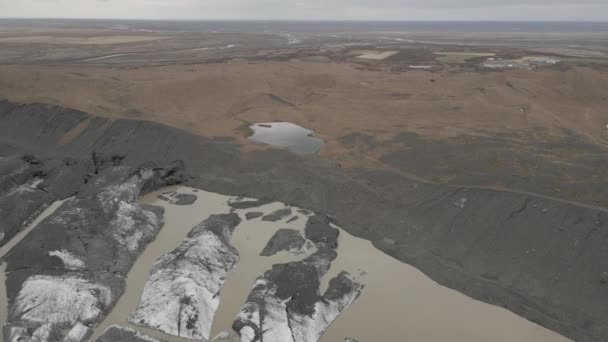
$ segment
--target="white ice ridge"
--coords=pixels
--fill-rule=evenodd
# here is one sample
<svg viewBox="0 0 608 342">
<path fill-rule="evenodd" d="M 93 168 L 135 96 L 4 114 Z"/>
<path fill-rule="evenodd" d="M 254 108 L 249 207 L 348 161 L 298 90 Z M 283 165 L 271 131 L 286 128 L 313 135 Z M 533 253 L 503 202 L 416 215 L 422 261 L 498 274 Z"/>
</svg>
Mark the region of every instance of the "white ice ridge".
<svg viewBox="0 0 608 342">
<path fill-rule="evenodd" d="M 214 316 L 220 302 L 220 290 L 223 285 L 227 272 L 231 270 L 238 261 L 238 252 L 229 242 L 233 230 L 240 220 L 236 214 L 214 215 L 194 228 L 187 239 L 171 253 L 166 254 L 159 259 L 152 270 L 150 278 L 144 288 L 139 308 L 128 319 L 133 324 L 156 329 L 171 335 L 193 339 L 201 339 L 208 340 Z"/>
<path fill-rule="evenodd" d="M 92 329 L 80 323 L 76 323 L 65 337 L 62 342 L 83 342 L 87 340 L 91 335 L 92 333 Z"/>
</svg>

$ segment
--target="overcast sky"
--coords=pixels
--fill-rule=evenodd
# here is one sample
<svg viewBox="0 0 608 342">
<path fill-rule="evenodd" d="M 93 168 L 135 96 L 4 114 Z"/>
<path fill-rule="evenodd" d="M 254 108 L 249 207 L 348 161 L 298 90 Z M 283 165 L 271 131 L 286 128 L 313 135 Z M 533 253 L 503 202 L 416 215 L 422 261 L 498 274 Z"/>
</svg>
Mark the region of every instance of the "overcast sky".
<svg viewBox="0 0 608 342">
<path fill-rule="evenodd" d="M 563 20 L 608 21 L 608 0 L 349 0 L 173 0 L 0 0 L 0 17 L 126 18 L 145 19 L 260 19 L 283 20 L 476 20 Z"/>
</svg>

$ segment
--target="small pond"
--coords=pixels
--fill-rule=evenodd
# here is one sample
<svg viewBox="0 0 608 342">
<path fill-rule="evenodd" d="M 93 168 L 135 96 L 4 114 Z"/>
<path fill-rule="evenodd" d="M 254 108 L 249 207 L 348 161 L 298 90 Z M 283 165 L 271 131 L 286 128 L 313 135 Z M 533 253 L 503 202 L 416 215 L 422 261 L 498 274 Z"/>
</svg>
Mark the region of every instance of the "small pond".
<svg viewBox="0 0 608 342">
<path fill-rule="evenodd" d="M 323 140 L 314 136 L 314 132 L 310 130 L 289 122 L 273 122 L 269 123 L 257 123 L 250 126 L 254 133 L 248 138 L 255 142 L 268 144 L 274 146 L 286 149 L 294 153 L 302 155 L 318 153 L 324 144 Z"/>
</svg>

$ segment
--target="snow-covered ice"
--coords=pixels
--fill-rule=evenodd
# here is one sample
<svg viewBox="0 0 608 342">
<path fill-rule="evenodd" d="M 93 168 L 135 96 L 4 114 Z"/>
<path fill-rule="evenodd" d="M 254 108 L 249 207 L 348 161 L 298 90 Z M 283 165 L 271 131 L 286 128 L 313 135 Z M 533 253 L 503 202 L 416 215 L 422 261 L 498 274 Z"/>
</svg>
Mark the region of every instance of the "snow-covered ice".
<svg viewBox="0 0 608 342">
<path fill-rule="evenodd" d="M 96 322 L 103 314 L 104 309 L 112 302 L 112 294 L 111 289 L 105 286 L 92 283 L 77 276 L 66 275 L 62 276 L 51 276 L 42 275 L 29 277 L 24 283 L 12 307 L 11 317 L 27 323 L 42 325 L 49 324 L 64 326 L 70 326 L 78 322 Z"/>
</svg>

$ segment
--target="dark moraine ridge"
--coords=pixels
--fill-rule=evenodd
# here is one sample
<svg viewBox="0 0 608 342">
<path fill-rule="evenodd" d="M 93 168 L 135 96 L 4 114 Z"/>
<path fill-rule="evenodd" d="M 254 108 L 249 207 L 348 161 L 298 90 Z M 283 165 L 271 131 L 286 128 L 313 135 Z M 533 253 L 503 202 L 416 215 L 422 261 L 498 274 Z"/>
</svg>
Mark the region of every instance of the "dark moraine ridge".
<svg viewBox="0 0 608 342">
<path fill-rule="evenodd" d="M 76 160 L 91 160 L 91 155 L 121 158 L 123 164 L 133 166 L 151 162 L 164 166 L 174 160 L 183 160 L 191 177 L 187 185 L 225 194 L 270 199 L 332 215 L 338 224 L 357 236 L 371 240 L 379 249 L 396 258 L 415 266 L 440 283 L 463 292 L 474 298 L 501 306 L 580 342 L 608 341 L 608 285 L 602 284 L 601 275 L 608 270 L 608 215 L 606 211 L 524 194 L 420 183 L 386 171 L 344 170 L 329 161 L 314 157 L 302 158 L 284 151 L 261 151 L 242 153 L 232 144 L 190 134 L 158 123 L 100 118 L 76 111 L 42 104 L 20 105 L 0 101 L 0 156 L 29 153 L 42 157 L 70 157 Z"/>
<path fill-rule="evenodd" d="M 148 243 L 154 239 L 163 222 L 163 208 L 136 203 L 138 199 L 145 192 L 183 181 L 178 176 L 181 164 L 171 168 L 114 166 L 107 164 L 87 175 L 88 181 L 79 188 L 78 194 L 66 201 L 53 213 L 41 222 L 10 250 L 2 259 L 6 264 L 6 294 L 10 308 L 8 318 L 3 327 L 6 341 L 55 341 L 72 334 L 80 336 L 86 335 L 88 329 L 82 326 L 92 327 L 100 323 L 124 292 L 125 278 L 132 265 Z M 79 184 L 81 179 L 75 178 L 74 183 Z"/>
</svg>

